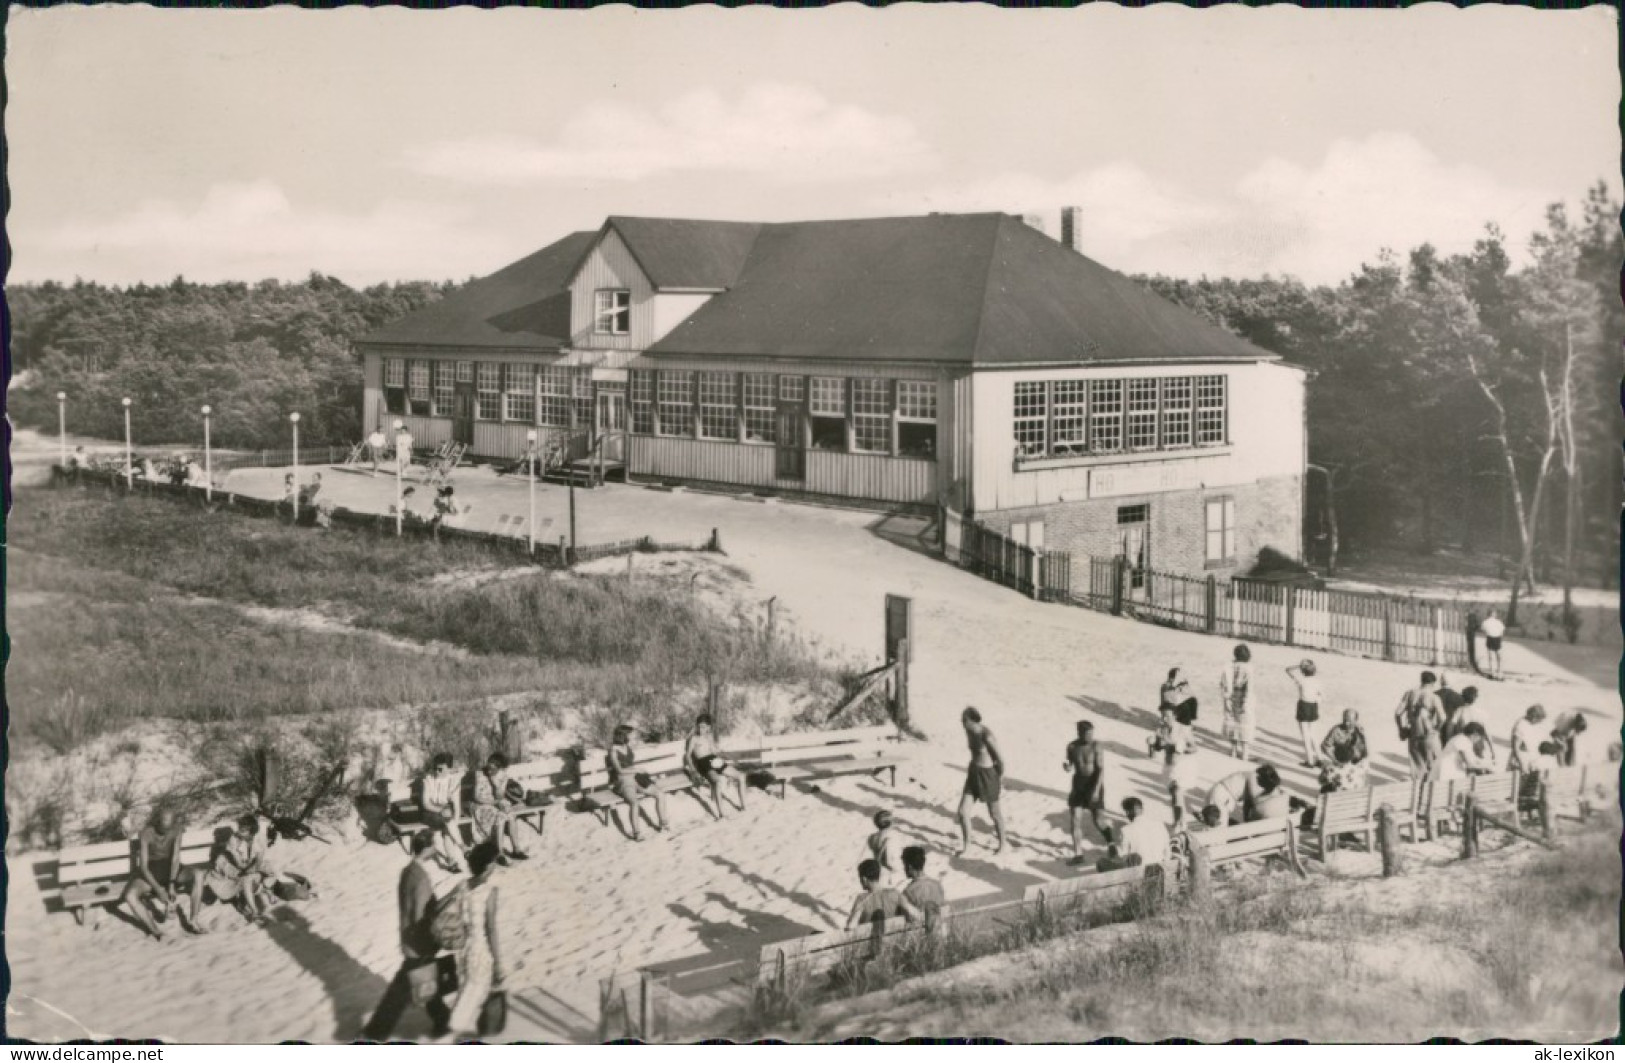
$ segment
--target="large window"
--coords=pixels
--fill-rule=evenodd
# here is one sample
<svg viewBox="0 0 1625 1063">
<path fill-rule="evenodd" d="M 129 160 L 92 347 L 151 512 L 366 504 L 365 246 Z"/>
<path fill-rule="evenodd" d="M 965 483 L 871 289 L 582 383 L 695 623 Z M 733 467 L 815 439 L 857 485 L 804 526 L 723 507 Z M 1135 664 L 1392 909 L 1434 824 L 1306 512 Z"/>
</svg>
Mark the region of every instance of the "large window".
<svg viewBox="0 0 1625 1063">
<path fill-rule="evenodd" d="M 631 299 L 630 290 L 620 289 L 606 289 L 595 291 L 595 317 L 594 332 L 598 334 L 625 335 L 629 334 Z"/>
<path fill-rule="evenodd" d="M 1090 382 L 1090 450 L 1095 453 L 1112 453 L 1120 450 L 1122 445 L 1123 390 L 1124 382 L 1120 380 L 1097 380 Z"/>
<path fill-rule="evenodd" d="M 1184 377 L 1032 381 L 1013 383 L 1013 435 L 1019 457 L 1027 459 L 1183 449 L 1226 444 L 1228 439 L 1227 378 L 1221 375 Z"/>
<path fill-rule="evenodd" d="M 388 358 L 383 361 L 383 376 L 385 407 L 391 414 L 404 414 L 408 412 L 406 392 L 406 364 L 404 359 L 396 358 Z"/>
<path fill-rule="evenodd" d="M 1045 441 L 1048 398 L 1048 385 L 1044 382 L 1017 382 L 1014 391 L 1014 438 L 1020 455 L 1039 456 L 1045 454 Z"/>
<path fill-rule="evenodd" d="M 703 439 L 737 441 L 738 436 L 737 383 L 734 373 L 716 372 L 703 372 L 698 374 L 700 412 L 699 421 L 699 436 Z"/>
<path fill-rule="evenodd" d="M 851 379 L 853 434 L 853 450 L 861 452 L 890 454 L 892 413 L 891 382 L 885 379 Z"/>
<path fill-rule="evenodd" d="M 531 425 L 535 424 L 536 384 L 536 366 L 524 363 L 511 363 L 505 366 L 504 420 Z"/>
<path fill-rule="evenodd" d="M 812 445 L 815 449 L 832 450 L 845 450 L 847 446 L 846 431 L 845 378 L 813 377 L 810 382 L 809 409 L 812 433 Z"/>
<path fill-rule="evenodd" d="M 1195 379 L 1196 409 L 1196 441 L 1199 446 L 1215 445 L 1227 442 L 1227 425 L 1226 378 L 1222 376 L 1202 376 Z"/>
<path fill-rule="evenodd" d="M 744 437 L 746 442 L 757 443 L 775 443 L 776 426 L 775 380 L 771 374 L 743 374 L 742 381 L 744 425 Z"/>
<path fill-rule="evenodd" d="M 474 365 L 472 361 L 463 360 L 455 362 L 455 382 L 460 383 L 474 383 Z"/>
<path fill-rule="evenodd" d="M 408 366 L 408 395 L 410 412 L 415 415 L 424 416 L 431 415 L 431 407 L 430 362 L 422 360 L 411 360 Z"/>
<path fill-rule="evenodd" d="M 1192 446 L 1192 406 L 1193 382 L 1191 378 L 1168 378 L 1163 385 L 1162 435 L 1161 446 L 1167 450 Z"/>
<path fill-rule="evenodd" d="M 1207 500 L 1205 506 L 1206 545 L 1205 550 L 1206 561 L 1211 564 L 1220 564 L 1233 561 L 1235 557 L 1235 519 L 1233 499 L 1227 497 Z"/>
<path fill-rule="evenodd" d="M 1079 380 L 1053 381 L 1052 392 L 1050 454 L 1061 455 L 1086 452 L 1088 448 L 1087 423 L 1088 397 L 1088 382 Z"/>
<path fill-rule="evenodd" d="M 650 370 L 631 370 L 629 376 L 629 398 L 631 417 L 631 431 L 636 434 L 651 435 L 654 431 L 654 372 Z"/>
<path fill-rule="evenodd" d="M 565 369 L 569 377 L 575 417 L 574 427 L 578 429 L 593 429 L 595 425 L 594 408 L 594 399 L 590 369 Z"/>
<path fill-rule="evenodd" d="M 806 377 L 785 375 L 778 378 L 779 386 L 779 397 L 781 401 L 797 403 L 804 401 Z"/>
<path fill-rule="evenodd" d="M 433 365 L 433 380 L 432 403 L 434 415 L 444 417 L 452 416 L 453 408 L 455 364 L 448 361 L 437 361 Z"/>
<path fill-rule="evenodd" d="M 1127 380 L 1127 406 L 1126 443 L 1127 449 L 1134 451 L 1155 449 L 1157 445 L 1158 411 L 1158 380 L 1151 378 Z"/>
<path fill-rule="evenodd" d="M 538 412 L 537 422 L 544 427 L 568 428 L 570 424 L 571 381 L 576 372 L 571 367 L 554 365 L 542 368 L 537 376 Z"/>
<path fill-rule="evenodd" d="M 693 373 L 688 371 L 668 371 L 659 372 L 658 383 L 658 427 L 660 436 L 690 437 L 694 434 L 693 411 Z"/>
<path fill-rule="evenodd" d="M 476 362 L 476 371 L 477 403 L 476 412 L 478 420 L 493 421 L 500 421 L 502 409 L 501 372 L 502 367 L 499 362 Z"/>
<path fill-rule="evenodd" d="M 898 430 L 898 452 L 900 456 L 934 459 L 936 443 L 937 389 L 935 382 L 900 380 L 897 384 Z"/>
</svg>

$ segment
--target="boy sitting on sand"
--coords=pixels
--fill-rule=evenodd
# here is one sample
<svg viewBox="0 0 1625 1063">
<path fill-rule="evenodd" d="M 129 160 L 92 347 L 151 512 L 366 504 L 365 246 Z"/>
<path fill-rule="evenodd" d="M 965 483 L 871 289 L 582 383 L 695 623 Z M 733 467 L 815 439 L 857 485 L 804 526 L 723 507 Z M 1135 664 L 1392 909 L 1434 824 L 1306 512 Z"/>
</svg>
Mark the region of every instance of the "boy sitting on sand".
<svg viewBox="0 0 1625 1063">
<path fill-rule="evenodd" d="M 880 885 L 881 870 L 877 861 L 871 859 L 862 861 L 858 868 L 861 891 L 854 901 L 846 923 L 846 929 L 851 930 L 865 923 L 901 916 L 910 921 L 923 921 L 923 913 L 895 890 Z"/>
<path fill-rule="evenodd" d="M 941 914 L 946 904 L 945 894 L 939 880 L 925 876 L 926 850 L 920 846 L 908 846 L 902 850 L 902 864 L 908 883 L 902 894 L 904 901 L 923 912 L 926 933 L 936 933 L 941 927 Z"/>
</svg>

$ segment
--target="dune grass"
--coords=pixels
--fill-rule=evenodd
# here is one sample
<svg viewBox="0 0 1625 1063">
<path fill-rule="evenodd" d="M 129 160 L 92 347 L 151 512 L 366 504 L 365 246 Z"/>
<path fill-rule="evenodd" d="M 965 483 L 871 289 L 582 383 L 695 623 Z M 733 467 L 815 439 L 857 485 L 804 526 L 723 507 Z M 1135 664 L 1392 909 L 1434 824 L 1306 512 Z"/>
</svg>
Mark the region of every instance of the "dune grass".
<svg viewBox="0 0 1625 1063">
<path fill-rule="evenodd" d="M 717 615 L 675 588 L 653 580 L 566 576 L 525 569 L 518 578 L 475 583 L 461 577 L 515 568 L 515 558 L 473 544 L 403 541 L 345 529 L 315 531 L 159 499 L 71 489 L 18 491 L 9 532 L 9 589 L 39 603 L 12 615 L 13 658 L 7 681 L 21 736 L 63 751 L 127 721 L 151 717 L 220 721 L 395 704 L 450 701 L 516 691 L 568 691 L 630 720 L 669 728 L 677 687 L 703 689 L 708 676 L 729 683 L 835 683 L 838 671 L 795 638 L 766 641 L 742 621 Z M 258 623 L 224 602 L 322 612 L 364 631 L 329 632 Z M 366 630 L 466 652 L 419 651 L 366 637 Z"/>
<path fill-rule="evenodd" d="M 1085 936 L 1072 921 L 1033 914 L 994 932 L 892 949 L 866 964 L 850 963 L 830 979 L 759 1000 L 746 1026 L 749 1037 L 790 1029 L 810 1039 L 853 1035 L 868 1008 L 882 1022 L 906 1014 L 928 1028 L 1041 1041 L 1163 1037 L 1410 1041 L 1445 1035 L 1471 1040 L 1502 1036 L 1578 1041 L 1610 1036 L 1625 975 L 1616 934 L 1620 895 L 1617 828 L 1570 836 L 1561 852 L 1507 851 L 1480 861 L 1435 867 L 1365 890 L 1258 877 L 1241 878 L 1212 904 L 1177 903 L 1153 917 Z M 951 978 L 948 969 L 978 958 L 991 966 L 975 977 Z M 891 990 L 842 1007 L 840 999 Z M 1098 921 L 1113 921 L 1133 914 L 1117 910 Z M 946 974 L 909 982 L 934 970 Z"/>
</svg>

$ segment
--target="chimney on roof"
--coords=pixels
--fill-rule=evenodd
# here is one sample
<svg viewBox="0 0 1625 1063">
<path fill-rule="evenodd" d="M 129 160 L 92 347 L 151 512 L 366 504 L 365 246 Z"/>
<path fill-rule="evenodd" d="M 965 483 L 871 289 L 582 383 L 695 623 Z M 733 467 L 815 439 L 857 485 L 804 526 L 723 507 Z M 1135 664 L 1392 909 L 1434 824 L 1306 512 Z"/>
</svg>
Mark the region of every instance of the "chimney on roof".
<svg viewBox="0 0 1625 1063">
<path fill-rule="evenodd" d="M 1024 223 L 1041 233 L 1047 233 L 1043 215 L 1034 213 L 1021 214 L 1021 218 Z"/>
<path fill-rule="evenodd" d="M 1061 233 L 1060 242 L 1068 248 L 1082 254 L 1081 213 L 1081 208 L 1074 206 L 1063 207 L 1061 214 Z"/>
</svg>

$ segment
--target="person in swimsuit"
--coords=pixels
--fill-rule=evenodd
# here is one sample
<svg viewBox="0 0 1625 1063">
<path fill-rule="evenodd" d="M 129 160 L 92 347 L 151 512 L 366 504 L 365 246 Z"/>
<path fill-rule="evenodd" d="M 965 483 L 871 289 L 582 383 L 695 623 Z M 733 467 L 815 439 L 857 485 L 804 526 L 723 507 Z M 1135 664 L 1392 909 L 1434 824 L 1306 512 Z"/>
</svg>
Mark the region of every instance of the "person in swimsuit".
<svg viewBox="0 0 1625 1063">
<path fill-rule="evenodd" d="M 1231 755 L 1243 761 L 1247 760 L 1249 747 L 1254 737 L 1255 716 L 1251 694 L 1252 671 L 1250 662 L 1251 654 L 1248 645 L 1237 645 L 1233 652 L 1233 660 L 1221 675 L 1220 685 L 1225 714 L 1223 733 L 1230 746 Z"/>
<path fill-rule="evenodd" d="M 1505 624 L 1500 617 L 1497 609 L 1491 609 L 1488 618 L 1481 623 L 1479 629 L 1485 638 L 1487 676 L 1496 679 L 1502 678 L 1501 651 L 1506 628 Z"/>
<path fill-rule="evenodd" d="M 992 732 L 983 724 L 980 712 L 973 707 L 967 707 L 961 715 L 971 756 L 965 785 L 957 811 L 963 843 L 956 855 L 963 856 L 970 848 L 971 814 L 975 801 L 986 803 L 994 823 L 997 840 L 994 853 L 1001 852 L 1008 842 L 999 803 L 1004 765 Z"/>
<path fill-rule="evenodd" d="M 1083 863 L 1083 821 L 1086 810 L 1102 840 L 1109 841 L 1108 829 L 1105 823 L 1104 762 L 1102 751 L 1093 738 L 1093 723 L 1081 720 L 1077 724 L 1077 738 L 1066 747 L 1064 768 L 1073 776 L 1067 803 L 1074 854 L 1070 863 Z"/>
<path fill-rule="evenodd" d="M 1302 765 L 1306 767 L 1316 767 L 1319 763 L 1318 745 L 1319 741 L 1314 734 L 1314 725 L 1319 721 L 1319 708 L 1324 697 L 1314 661 L 1306 658 L 1297 665 L 1286 669 L 1286 674 L 1297 684 L 1298 696 L 1295 717 L 1298 725 L 1304 753 Z"/>
<path fill-rule="evenodd" d="M 655 830 L 664 831 L 667 825 L 665 795 L 661 790 L 642 784 L 632 769 L 637 758 L 631 744 L 632 727 L 624 724 L 616 726 L 612 736 L 612 745 L 606 756 L 606 764 L 609 774 L 611 789 L 630 806 L 630 828 L 632 839 L 642 841 L 639 819 L 642 815 L 642 800 L 646 797 L 652 798 L 655 804 L 658 819 L 655 825 Z"/>
<path fill-rule="evenodd" d="M 185 919 L 179 904 L 179 891 L 183 886 L 197 891 L 201 888 L 192 870 L 181 865 L 181 850 L 184 827 L 168 809 L 160 808 L 154 813 L 151 823 L 138 835 L 133 870 L 119 901 L 145 931 L 160 941 L 167 940 L 147 908 L 148 897 L 163 904 L 167 911 Z"/>
<path fill-rule="evenodd" d="M 873 818 L 873 822 L 877 830 L 866 839 L 866 849 L 868 856 L 878 863 L 881 869 L 881 885 L 891 886 L 896 880 L 900 872 L 899 862 L 894 856 L 893 816 L 890 811 L 882 810 L 877 812 Z"/>
<path fill-rule="evenodd" d="M 1164 725 L 1184 752 L 1189 752 L 1193 744 L 1193 729 L 1198 709 L 1197 699 L 1191 694 L 1189 685 L 1180 668 L 1170 668 L 1167 679 L 1160 689 L 1160 712 Z"/>
<path fill-rule="evenodd" d="M 901 916 L 911 922 L 923 922 L 923 913 L 906 899 L 897 890 L 880 885 L 881 869 L 875 860 L 863 860 L 858 869 L 861 891 L 854 901 L 845 926 L 849 930 L 870 922 Z"/>
<path fill-rule="evenodd" d="M 696 719 L 693 731 L 686 741 L 684 755 L 685 770 L 710 786 L 718 820 L 725 814 L 721 794 L 722 783 L 727 780 L 734 786 L 737 797 L 737 806 L 742 812 L 745 807 L 745 782 L 737 769 L 717 752 L 713 719 L 710 714 L 702 714 Z"/>
<path fill-rule="evenodd" d="M 902 864 L 908 883 L 902 892 L 903 899 L 923 913 L 925 929 L 928 934 L 935 933 L 944 926 L 942 914 L 946 906 L 945 893 L 939 880 L 925 876 L 926 850 L 920 846 L 907 846 L 902 851 Z"/>
</svg>

